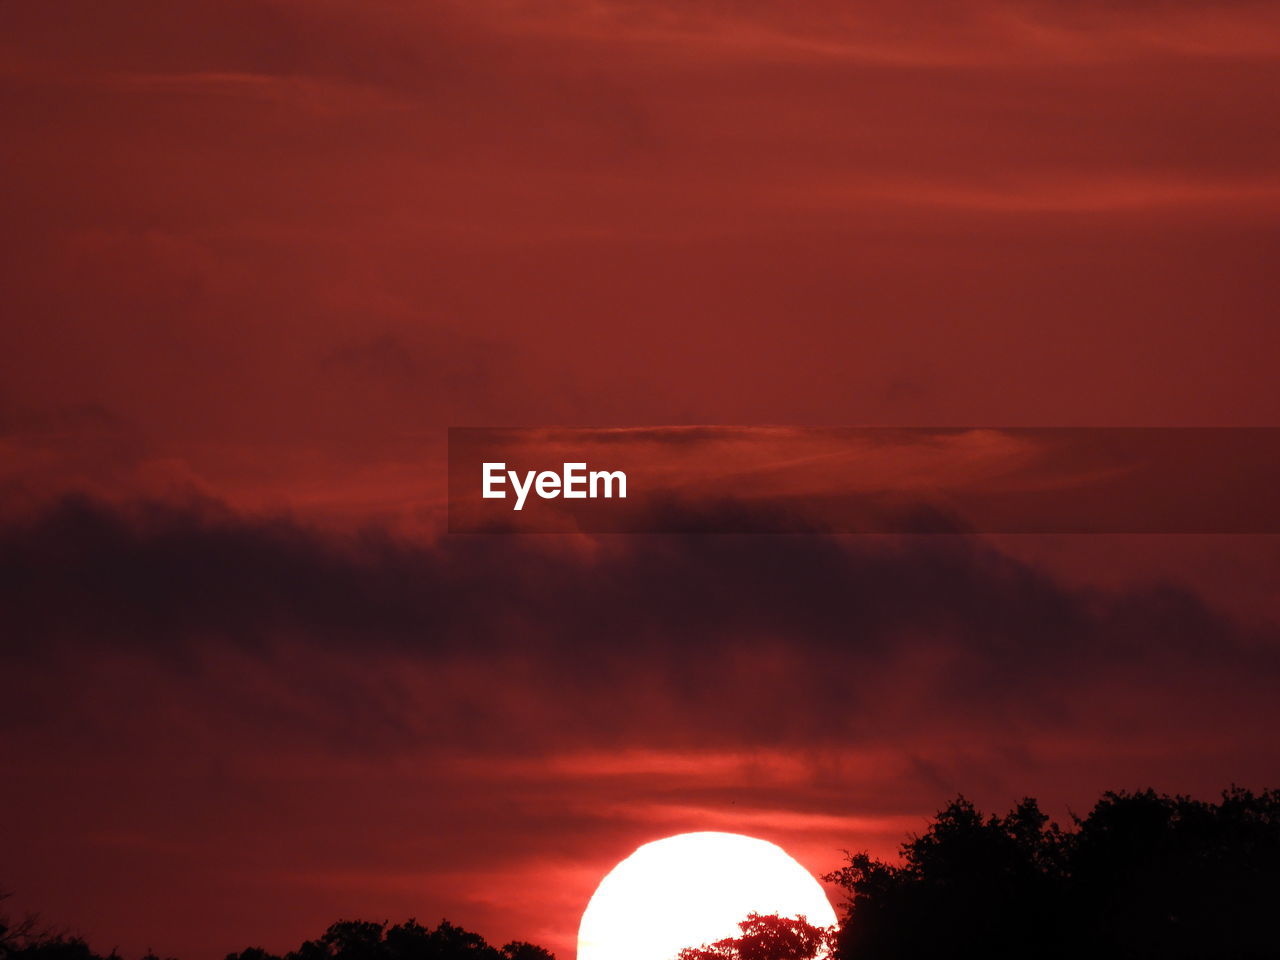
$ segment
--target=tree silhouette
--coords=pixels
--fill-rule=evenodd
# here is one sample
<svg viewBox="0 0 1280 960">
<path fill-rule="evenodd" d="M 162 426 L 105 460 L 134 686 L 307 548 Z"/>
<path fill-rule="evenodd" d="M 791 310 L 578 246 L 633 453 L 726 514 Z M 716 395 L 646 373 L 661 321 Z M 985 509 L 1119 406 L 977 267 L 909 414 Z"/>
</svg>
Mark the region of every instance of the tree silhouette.
<svg viewBox="0 0 1280 960">
<path fill-rule="evenodd" d="M 984 817 L 962 796 L 941 811 L 925 832 L 902 845 L 902 864 L 887 864 L 862 853 L 851 855 L 845 867 L 826 877 L 849 892 L 848 912 L 836 941 L 837 960 L 905 960 L 940 956 L 1075 958 L 1082 956 L 1134 960 L 1245 960 L 1280 957 L 1280 942 L 1273 919 L 1280 896 L 1280 792 L 1253 793 L 1233 788 L 1216 804 L 1154 793 L 1106 793 L 1085 819 L 1076 818 L 1070 831 L 1049 823 L 1033 800 L 1025 800 L 1005 817 Z"/>
<path fill-rule="evenodd" d="M 555 960 L 554 955 L 542 948 L 522 941 L 513 941 L 500 948 L 489 945 L 481 936 L 443 920 L 435 929 L 430 929 L 411 919 L 395 926 L 369 921 L 340 921 L 331 925 L 320 938 L 304 942 L 300 947 L 280 958 L 255 947 L 227 955 L 226 960 Z"/>
<path fill-rule="evenodd" d="M 554 954 L 539 946 L 523 941 L 514 941 L 505 945 L 502 949 L 503 956 L 509 960 L 555 960 Z"/>
<path fill-rule="evenodd" d="M 0 913 L 0 960 L 20 957 L 24 960 L 100 960 L 90 950 L 83 940 L 42 924 L 38 913 L 28 913 L 20 917 L 12 917 L 5 913 Z M 0 891 L 0 903 L 10 899 L 13 894 L 8 891 Z"/>
<path fill-rule="evenodd" d="M 698 947 L 684 949 L 678 955 L 677 960 L 812 960 L 831 946 L 833 933 L 830 929 L 809 924 L 806 917 L 790 918 L 752 913 L 739 924 L 741 935 L 735 938 L 728 938 Z"/>
</svg>

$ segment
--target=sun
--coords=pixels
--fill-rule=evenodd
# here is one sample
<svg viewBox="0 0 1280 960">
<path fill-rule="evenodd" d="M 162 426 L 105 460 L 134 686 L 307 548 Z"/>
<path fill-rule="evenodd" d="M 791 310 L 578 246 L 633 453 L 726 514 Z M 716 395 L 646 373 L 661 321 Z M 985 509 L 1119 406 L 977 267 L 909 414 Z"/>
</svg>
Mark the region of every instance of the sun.
<svg viewBox="0 0 1280 960">
<path fill-rule="evenodd" d="M 802 866 L 776 844 L 742 835 L 717 832 L 698 832 L 677 835 L 646 844 L 622 861 L 602 880 L 584 912 L 579 931 L 577 960 L 672 960 L 681 949 L 737 935 L 739 922 L 751 912 L 791 917 L 804 915 L 810 923 L 825 927 L 836 923 L 836 916 L 820 883 Z"/>
</svg>

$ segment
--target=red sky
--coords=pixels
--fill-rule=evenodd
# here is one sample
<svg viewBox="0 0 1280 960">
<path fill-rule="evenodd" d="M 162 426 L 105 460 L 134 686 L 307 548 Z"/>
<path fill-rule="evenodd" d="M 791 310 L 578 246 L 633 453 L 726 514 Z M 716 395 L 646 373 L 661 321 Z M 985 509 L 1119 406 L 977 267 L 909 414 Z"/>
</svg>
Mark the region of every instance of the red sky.
<svg viewBox="0 0 1280 960">
<path fill-rule="evenodd" d="M 570 960 L 577 916 L 599 875 L 641 841 L 684 829 L 728 827 L 779 841 L 817 871 L 835 867 L 845 846 L 885 853 L 959 789 L 995 808 L 1032 792 L 1060 817 L 1111 787 L 1195 790 L 1275 785 L 1276 545 L 1273 538 L 1004 538 L 984 543 L 831 539 L 441 539 L 446 426 L 527 424 L 1277 425 L 1280 13 L 1272 3 L 1142 2 L 734 3 L 79 2 L 21 0 L 0 7 L 0 95 L 6 120 L 0 199 L 0 489 L 6 695 L 0 702 L 0 884 L 100 946 L 210 960 L 251 943 L 284 950 L 339 916 L 450 918 L 490 937 L 540 940 Z"/>
</svg>

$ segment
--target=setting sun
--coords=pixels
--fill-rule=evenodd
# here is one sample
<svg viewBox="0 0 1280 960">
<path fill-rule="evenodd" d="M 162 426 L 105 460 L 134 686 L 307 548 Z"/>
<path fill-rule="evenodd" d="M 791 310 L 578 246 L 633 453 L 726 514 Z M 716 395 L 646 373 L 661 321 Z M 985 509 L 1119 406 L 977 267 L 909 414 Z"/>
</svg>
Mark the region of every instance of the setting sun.
<svg viewBox="0 0 1280 960">
<path fill-rule="evenodd" d="M 792 917 L 803 916 L 817 926 L 835 925 L 836 916 L 822 887 L 805 868 L 775 844 L 742 835 L 714 832 L 680 834 L 644 845 L 616 866 L 601 882 L 582 917 L 578 942 L 578 960 L 672 960 L 681 949 L 736 935 L 739 923 L 751 912 Z"/>
</svg>

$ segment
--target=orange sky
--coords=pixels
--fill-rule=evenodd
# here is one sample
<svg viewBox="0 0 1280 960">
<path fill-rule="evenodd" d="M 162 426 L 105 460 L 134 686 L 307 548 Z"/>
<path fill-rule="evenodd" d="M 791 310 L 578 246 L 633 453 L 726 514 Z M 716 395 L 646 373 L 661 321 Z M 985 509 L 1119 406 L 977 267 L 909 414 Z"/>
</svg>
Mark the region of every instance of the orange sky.
<svg viewBox="0 0 1280 960">
<path fill-rule="evenodd" d="M 0 670 L 22 680 L 0 706 L 2 885 L 100 946 L 210 960 L 251 943 L 284 950 L 340 915 L 447 917 L 491 937 L 541 940 L 569 960 L 576 917 L 597 877 L 638 843 L 677 829 L 738 828 L 781 843 L 818 871 L 836 866 L 843 846 L 884 852 L 959 789 L 992 806 L 1035 792 L 1059 817 L 1113 786 L 1197 790 L 1276 784 L 1270 695 L 1277 645 L 1275 538 L 1007 538 L 979 545 L 819 539 L 728 546 L 711 540 L 441 540 L 446 426 L 523 424 L 1276 425 L 1280 241 L 1280 10 L 1266 2 L 966 0 L 956 3 L 396 2 L 19 0 L 0 6 L 1 193 L 0 322 L 0 603 L 16 627 L 0 641 Z"/>
</svg>

